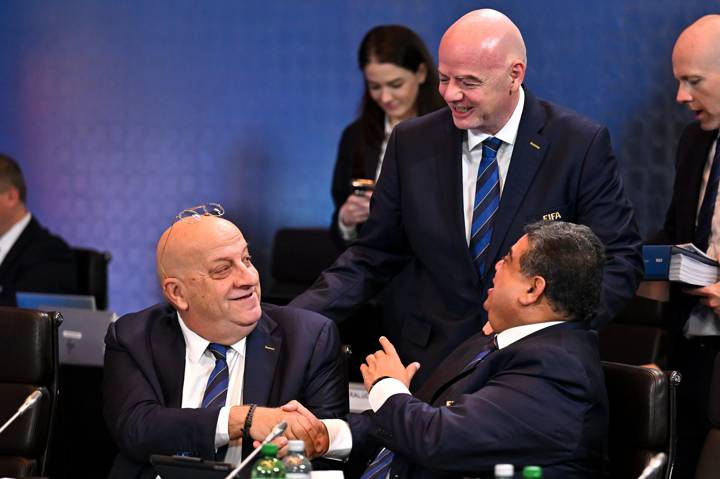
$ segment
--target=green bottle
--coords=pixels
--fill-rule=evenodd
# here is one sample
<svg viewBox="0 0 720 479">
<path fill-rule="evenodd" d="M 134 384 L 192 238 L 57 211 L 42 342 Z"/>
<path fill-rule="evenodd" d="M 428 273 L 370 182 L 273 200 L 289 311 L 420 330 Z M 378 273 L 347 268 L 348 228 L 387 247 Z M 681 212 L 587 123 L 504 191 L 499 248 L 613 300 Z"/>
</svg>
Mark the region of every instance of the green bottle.
<svg viewBox="0 0 720 479">
<path fill-rule="evenodd" d="M 523 470 L 523 479 L 542 479 L 542 468 L 539 466 L 525 466 Z"/>
<path fill-rule="evenodd" d="M 285 479 L 285 468 L 282 462 L 276 457 L 278 450 L 277 445 L 270 443 L 263 446 L 260 453 L 261 457 L 254 464 L 251 473 L 251 479 L 276 478 Z"/>
</svg>

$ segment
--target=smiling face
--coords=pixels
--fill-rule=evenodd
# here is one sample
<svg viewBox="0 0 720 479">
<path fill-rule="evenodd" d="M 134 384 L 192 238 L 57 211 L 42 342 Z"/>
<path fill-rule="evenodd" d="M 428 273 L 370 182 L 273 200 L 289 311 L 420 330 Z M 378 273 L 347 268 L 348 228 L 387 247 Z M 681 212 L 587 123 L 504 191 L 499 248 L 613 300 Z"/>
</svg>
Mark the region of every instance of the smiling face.
<svg viewBox="0 0 720 479">
<path fill-rule="evenodd" d="M 228 221 L 214 217 L 202 217 L 196 222 L 179 221 L 167 233 L 164 257 L 161 261 L 166 275 L 162 282 L 166 296 L 180 312 L 185 323 L 195 332 L 206 339 L 223 344 L 233 344 L 250 333 L 261 316 L 259 275 L 252 263 L 247 244 L 240 230 Z"/>
<path fill-rule="evenodd" d="M 425 65 L 420 64 L 417 73 L 391 63 L 379 63 L 372 61 L 364 67 L 364 74 L 368 91 L 371 97 L 380 107 L 393 125 L 417 115 L 417 99 L 420 86 L 425 82 L 427 71 Z"/>
<path fill-rule="evenodd" d="M 705 16 L 689 27 L 681 34 L 676 43 L 672 53 L 673 73 L 678 83 L 676 99 L 679 103 L 684 104 L 693 112 L 702 129 L 710 131 L 720 128 L 720 44 L 720 15 Z"/>
<path fill-rule="evenodd" d="M 524 44 L 517 28 L 503 15 L 493 11 L 481 10 L 466 15 L 448 29 L 441 41 L 439 51 L 439 92 L 450 108 L 455 126 L 461 129 L 476 129 L 492 135 L 496 134 L 510 118 L 518 102 L 520 88 L 525 74 L 525 53 Z"/>
<path fill-rule="evenodd" d="M 521 273 L 520 260 L 528 250 L 529 246 L 528 236 L 524 235 L 517 241 L 506 255 L 496 263 L 496 270 L 493 282 L 493 288 L 489 288 L 487 298 L 483 305 L 488 314 L 488 320 L 496 333 L 512 327 L 522 324 L 520 312 L 524 299 L 534 286 L 533 279 L 526 276 Z"/>
</svg>

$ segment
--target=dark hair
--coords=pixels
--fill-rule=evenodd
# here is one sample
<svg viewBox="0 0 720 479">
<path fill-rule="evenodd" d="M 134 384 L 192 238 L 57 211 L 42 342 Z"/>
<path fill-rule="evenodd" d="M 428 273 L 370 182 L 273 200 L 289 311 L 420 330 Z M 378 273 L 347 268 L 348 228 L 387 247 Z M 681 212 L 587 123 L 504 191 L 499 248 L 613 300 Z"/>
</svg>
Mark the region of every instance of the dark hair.
<svg viewBox="0 0 720 479">
<path fill-rule="evenodd" d="M 358 53 L 358 65 L 361 71 L 371 62 L 390 63 L 416 73 L 421 65 L 425 65 L 427 73 L 425 82 L 420 85 L 416 102 L 418 115 L 422 115 L 437 110 L 445 104 L 438 91 L 438 75 L 434 62 L 425 45 L 416 33 L 406 27 L 398 25 L 385 25 L 375 27 L 366 34 L 361 43 Z M 383 140 L 384 132 L 384 111 L 371 97 L 365 81 L 359 119 L 363 141 L 355 153 L 354 170 L 362 176 L 363 163 L 362 156 L 367 145 L 379 147 Z"/>
<path fill-rule="evenodd" d="M 560 221 L 541 221 L 529 225 L 525 228 L 529 242 L 529 248 L 520 260 L 520 271 L 527 276 L 542 276 L 546 284 L 544 293 L 552 309 L 570 319 L 589 322 L 596 315 L 599 304 L 605 261 L 604 245 L 589 227 Z"/>
<path fill-rule="evenodd" d="M 0 191 L 4 191 L 11 186 L 15 187 L 18 191 L 20 199 L 24 204 L 26 200 L 26 185 L 20 168 L 16 161 L 8 155 L 0 153 Z"/>
</svg>

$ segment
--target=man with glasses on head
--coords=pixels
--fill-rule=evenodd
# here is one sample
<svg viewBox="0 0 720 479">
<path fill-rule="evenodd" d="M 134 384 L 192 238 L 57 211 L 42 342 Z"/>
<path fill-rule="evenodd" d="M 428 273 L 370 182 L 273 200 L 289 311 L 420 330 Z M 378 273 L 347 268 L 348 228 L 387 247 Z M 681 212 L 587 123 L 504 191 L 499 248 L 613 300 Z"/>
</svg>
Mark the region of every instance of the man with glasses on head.
<svg viewBox="0 0 720 479">
<path fill-rule="evenodd" d="M 348 411 L 348 391 L 341 359 L 339 337 L 334 323 L 317 314 L 295 309 L 261 304 L 259 276 L 252 263 L 247 242 L 234 224 L 220 217 L 224 212 L 220 205 L 210 204 L 183 211 L 176 222 L 163 233 L 157 245 L 157 268 L 161 287 L 168 304 L 159 304 L 139 312 L 126 315 L 110 326 L 106 339 L 104 378 L 104 417 L 119 450 L 110 478 L 156 477 L 149 461 L 152 454 L 194 456 L 236 464 L 252 450 L 253 440 L 262 440 L 279 421 L 288 420 L 287 436 L 305 439 L 308 454 L 327 449 L 327 442 L 313 443 L 310 437 L 321 437 L 318 431 L 328 430 L 332 449 L 336 421 L 311 421 L 297 413 L 281 411 L 278 407 L 294 399 L 301 400 L 319 418 L 338 418 Z"/>
</svg>

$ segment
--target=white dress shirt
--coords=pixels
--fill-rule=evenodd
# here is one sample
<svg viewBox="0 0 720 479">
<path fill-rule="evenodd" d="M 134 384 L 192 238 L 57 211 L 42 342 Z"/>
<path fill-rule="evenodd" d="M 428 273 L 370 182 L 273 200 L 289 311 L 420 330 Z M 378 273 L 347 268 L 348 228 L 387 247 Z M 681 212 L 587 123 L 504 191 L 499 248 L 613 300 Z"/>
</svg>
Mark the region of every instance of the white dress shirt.
<svg viewBox="0 0 720 479">
<path fill-rule="evenodd" d="M 28 212 L 23 218 L 12 226 L 0 239 L 0 263 L 1 265 L 8 253 L 31 220 L 32 215 Z"/>
<path fill-rule="evenodd" d="M 481 143 L 486 139 L 492 136 L 499 139 L 503 142 L 498 150 L 496 158 L 498 167 L 500 194 L 502 195 L 518 131 L 524 105 L 525 97 L 524 90 L 520 88 L 518 102 L 511 116 L 507 122 L 494 136 L 475 130 L 467 130 L 467 134 L 463 143 L 462 164 L 463 186 L 463 208 L 465 223 L 466 241 L 469 246 L 478 170 L 482 157 L 482 148 Z"/>
<path fill-rule="evenodd" d="M 182 408 L 200 408 L 209 377 L 215 366 L 215 357 L 207 348 L 210 342 L 189 329 L 178 313 L 178 320 L 186 344 L 185 371 L 183 383 Z M 228 366 L 229 382 L 226 405 L 220 409 L 215 435 L 215 445 L 216 449 L 228 444 L 228 450 L 223 461 L 238 465 L 242 459 L 242 446 L 240 440 L 229 441 L 229 413 L 232 406 L 243 404 L 242 400 L 243 380 L 245 367 L 246 347 L 246 337 L 229 347 L 226 358 Z M 349 455 L 352 444 L 352 439 L 349 427 L 342 419 L 323 419 L 322 421 L 327 428 L 330 441 L 330 446 L 325 458 L 343 458 Z"/>
</svg>

